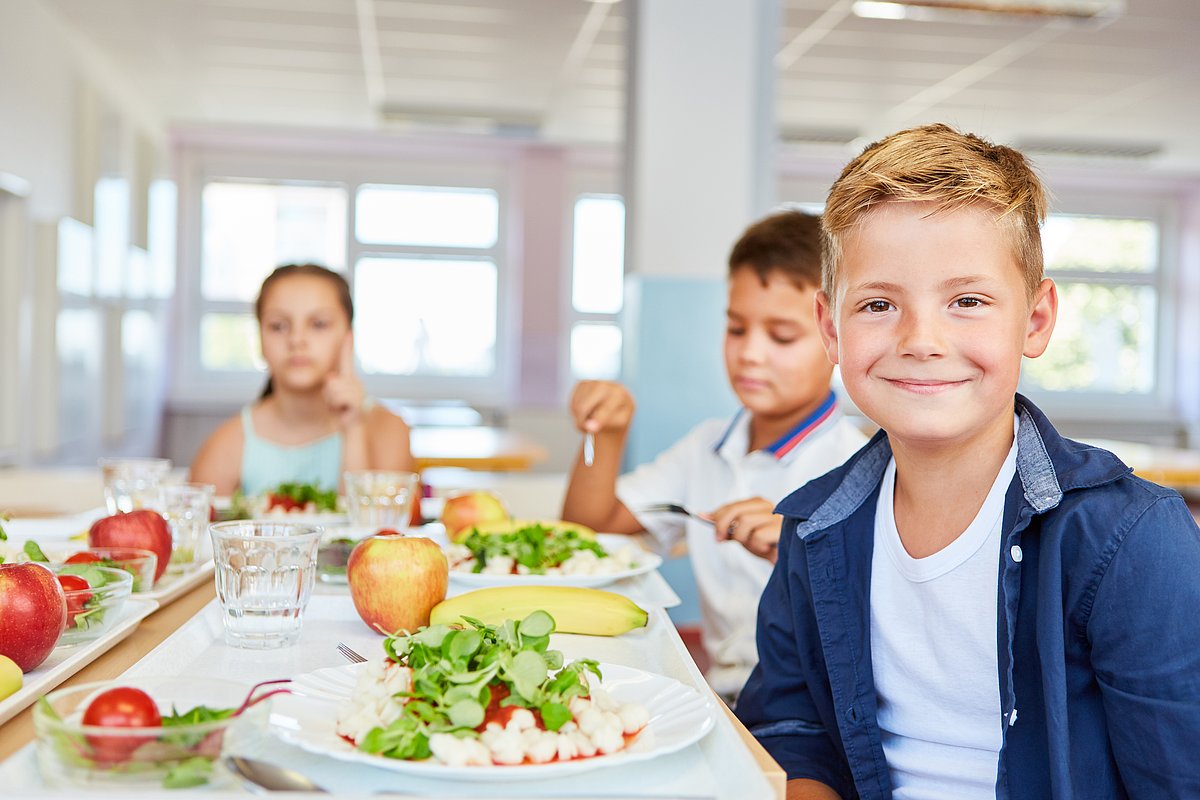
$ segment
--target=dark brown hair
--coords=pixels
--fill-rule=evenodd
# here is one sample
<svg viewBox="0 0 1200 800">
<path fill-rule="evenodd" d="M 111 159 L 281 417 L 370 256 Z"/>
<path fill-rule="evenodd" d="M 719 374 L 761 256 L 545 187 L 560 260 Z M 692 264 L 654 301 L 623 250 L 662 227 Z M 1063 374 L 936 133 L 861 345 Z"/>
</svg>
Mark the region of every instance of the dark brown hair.
<svg viewBox="0 0 1200 800">
<path fill-rule="evenodd" d="M 307 276 L 321 278 L 330 282 L 336 292 L 339 304 L 347 315 L 347 321 L 352 324 L 354 315 L 352 295 L 346 279 L 339 273 L 313 263 L 282 265 L 276 268 L 264 279 L 255 302 L 255 316 L 261 325 L 264 302 L 270 288 L 279 281 L 292 276 Z M 270 376 L 259 399 L 267 398 L 273 391 L 273 381 Z"/>
<path fill-rule="evenodd" d="M 731 250 L 728 261 L 730 276 L 742 269 L 751 269 L 766 287 L 771 273 L 780 273 L 798 289 L 818 288 L 821 280 L 821 230 L 819 217 L 797 210 L 786 210 L 766 217 L 749 226 Z"/>
</svg>

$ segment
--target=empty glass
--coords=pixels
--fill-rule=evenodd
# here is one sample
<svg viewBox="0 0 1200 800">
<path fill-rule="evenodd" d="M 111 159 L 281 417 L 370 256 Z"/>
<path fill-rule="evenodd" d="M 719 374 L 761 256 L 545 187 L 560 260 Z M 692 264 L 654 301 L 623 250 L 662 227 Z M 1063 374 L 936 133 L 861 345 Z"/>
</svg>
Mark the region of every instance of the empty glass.
<svg viewBox="0 0 1200 800">
<path fill-rule="evenodd" d="M 347 471 L 343 475 L 348 513 L 352 525 L 401 530 L 409 525 L 413 507 L 419 495 L 420 478 L 416 473 L 397 471 Z"/>
<path fill-rule="evenodd" d="M 321 526 L 262 520 L 241 520 L 212 524 L 209 528 L 214 550 L 216 591 L 223 613 L 225 643 L 236 647 L 263 649 L 288 646 L 297 642 L 301 634 L 303 612 L 308 602 L 315 579 L 318 547 L 322 532 Z"/>
<path fill-rule="evenodd" d="M 210 550 L 205 532 L 209 523 L 215 491 L 214 485 L 197 483 L 165 484 L 159 487 L 159 496 L 154 507 L 164 516 L 170 528 L 173 545 L 168 571 L 182 571 L 194 564 L 207 561 Z"/>
<path fill-rule="evenodd" d="M 102 473 L 105 503 L 109 514 L 125 513 L 139 509 L 154 507 L 158 498 L 158 487 L 171 469 L 171 461 L 159 458 L 102 458 L 97 461 Z"/>
</svg>

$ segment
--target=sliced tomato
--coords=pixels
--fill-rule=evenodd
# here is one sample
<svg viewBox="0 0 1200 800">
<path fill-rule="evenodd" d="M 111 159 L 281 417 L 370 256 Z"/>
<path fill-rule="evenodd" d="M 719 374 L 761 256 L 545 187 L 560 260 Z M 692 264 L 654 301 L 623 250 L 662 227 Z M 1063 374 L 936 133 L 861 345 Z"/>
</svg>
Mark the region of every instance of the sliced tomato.
<svg viewBox="0 0 1200 800">
<path fill-rule="evenodd" d="M 90 584 L 80 576 L 67 574 L 55 576 L 66 594 L 67 609 L 68 613 L 66 626 L 68 629 L 74 627 L 76 617 L 83 612 L 87 604 L 91 599 Z"/>
<path fill-rule="evenodd" d="M 103 561 L 104 557 L 96 553 L 88 551 L 82 551 L 72 555 L 66 559 L 64 563 L 71 564 L 93 563 Z"/>
<path fill-rule="evenodd" d="M 295 509 L 301 509 L 305 506 L 289 496 L 273 494 L 267 494 L 267 511 L 276 508 L 281 508 L 286 512 L 290 512 Z"/>
</svg>

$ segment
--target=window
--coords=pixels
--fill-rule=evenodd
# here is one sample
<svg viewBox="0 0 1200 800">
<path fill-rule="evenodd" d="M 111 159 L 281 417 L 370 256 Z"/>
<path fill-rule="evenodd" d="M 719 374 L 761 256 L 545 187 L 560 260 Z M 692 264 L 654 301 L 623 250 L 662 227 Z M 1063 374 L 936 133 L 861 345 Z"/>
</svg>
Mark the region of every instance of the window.
<svg viewBox="0 0 1200 800">
<path fill-rule="evenodd" d="M 1023 379 L 1027 386 L 1047 393 L 1140 396 L 1152 395 L 1159 389 L 1158 359 L 1160 287 L 1160 226 L 1154 219 L 1146 219 L 1062 214 L 1049 216 L 1042 233 L 1047 275 L 1056 281 L 1060 298 L 1058 322 L 1045 355 L 1025 362 Z"/>
<path fill-rule="evenodd" d="M 346 274 L 355 304 L 356 355 L 369 392 L 413 396 L 428 394 L 470 396 L 473 387 L 490 398 L 499 384 L 503 231 L 500 192 L 495 186 L 379 182 L 380 167 L 364 170 L 377 180 L 365 183 L 350 165 L 327 169 L 322 181 L 310 173 L 302 179 L 209 177 L 196 194 L 199 274 L 187 289 L 194 305 L 189 362 L 194 365 L 177 386 L 177 393 L 214 399 L 244 398 L 263 382 L 263 364 L 253 304 L 263 280 L 278 264 L 313 262 Z"/>
<path fill-rule="evenodd" d="M 570 371 L 574 379 L 616 379 L 620 374 L 622 334 L 616 318 L 622 308 L 624 287 L 625 208 L 621 196 L 585 194 L 579 196 L 574 204 L 573 222 L 571 288 L 572 325 L 570 335 Z"/>
</svg>

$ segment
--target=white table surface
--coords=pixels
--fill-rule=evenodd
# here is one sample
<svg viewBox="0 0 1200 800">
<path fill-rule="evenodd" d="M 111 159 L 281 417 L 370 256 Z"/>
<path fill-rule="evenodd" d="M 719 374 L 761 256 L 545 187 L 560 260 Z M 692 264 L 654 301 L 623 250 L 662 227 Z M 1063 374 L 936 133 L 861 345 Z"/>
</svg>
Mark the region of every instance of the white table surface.
<svg viewBox="0 0 1200 800">
<path fill-rule="evenodd" d="M 599 769 L 564 779 L 488 784 L 434 781 L 344 762 L 303 751 L 271 736 L 246 745 L 242 752 L 296 769 L 336 793 L 365 794 L 400 786 L 421 796 L 468 796 L 486 798 L 594 797 L 599 794 L 638 797 L 707 797 L 732 800 L 773 797 L 773 790 L 731 723 L 718 709 L 715 728 L 697 743 L 676 753 L 617 769 Z M 219 610 L 215 601 L 125 673 L 133 681 L 140 675 L 217 675 L 232 677 L 249 685 L 258 681 L 291 676 L 345 663 L 334 647 L 341 640 L 370 658 L 380 654 L 382 639 L 358 619 L 347 595 L 316 595 L 306 613 L 303 634 L 297 646 L 265 651 L 235 649 L 224 644 Z M 647 628 L 613 638 L 555 634 L 550 645 L 563 651 L 566 658 L 587 657 L 659 673 L 707 692 L 705 684 L 664 610 L 655 608 Z M 0 785 L 5 786 L 5 796 L 43 795 L 48 791 L 37 770 L 31 744 L 0 765 Z M 242 792 L 226 780 L 204 792 L 208 797 Z M 161 796 L 180 797 L 178 790 Z"/>
</svg>

